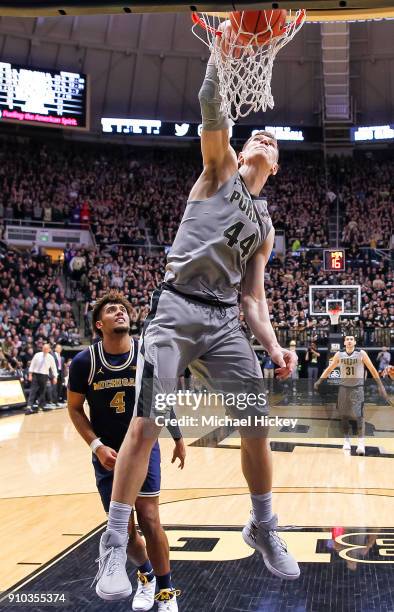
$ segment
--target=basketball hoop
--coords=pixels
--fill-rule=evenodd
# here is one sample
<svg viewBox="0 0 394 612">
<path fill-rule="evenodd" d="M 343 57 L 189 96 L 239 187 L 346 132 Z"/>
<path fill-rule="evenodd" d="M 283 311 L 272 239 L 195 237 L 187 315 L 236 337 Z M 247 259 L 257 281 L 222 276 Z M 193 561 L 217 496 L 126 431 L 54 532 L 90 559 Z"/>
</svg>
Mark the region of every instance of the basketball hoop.
<svg viewBox="0 0 394 612">
<path fill-rule="evenodd" d="M 331 323 L 332 327 L 338 325 L 340 316 L 343 310 L 339 307 L 328 308 L 328 314 L 330 318 Z"/>
<path fill-rule="evenodd" d="M 235 121 L 241 117 L 245 117 L 251 112 L 266 111 L 267 107 L 274 108 L 274 101 L 271 91 L 271 84 L 273 64 L 278 51 L 289 43 L 305 22 L 307 12 L 303 9 L 295 11 L 289 10 L 279 27 L 274 14 L 282 11 L 263 11 L 266 20 L 264 30 L 250 32 L 245 25 L 248 13 L 247 11 L 236 13 L 192 13 L 193 26 L 191 31 L 211 50 L 218 72 L 222 112 Z M 222 36 L 225 28 L 232 30 L 230 36 Z M 233 28 L 236 20 L 236 29 Z"/>
</svg>

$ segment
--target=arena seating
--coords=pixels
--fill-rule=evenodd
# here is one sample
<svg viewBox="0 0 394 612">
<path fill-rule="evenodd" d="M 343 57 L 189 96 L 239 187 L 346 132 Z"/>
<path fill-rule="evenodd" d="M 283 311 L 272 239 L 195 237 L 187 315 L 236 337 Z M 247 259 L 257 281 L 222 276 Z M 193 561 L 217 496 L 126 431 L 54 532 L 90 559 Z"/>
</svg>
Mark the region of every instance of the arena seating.
<svg viewBox="0 0 394 612">
<path fill-rule="evenodd" d="M 94 301 L 111 287 L 121 288 L 133 304 L 132 332 L 138 334 L 149 307 L 150 293 L 163 279 L 166 251 L 174 239 L 190 188 L 202 169 L 199 151 L 159 150 L 153 151 L 120 146 L 69 143 L 32 142 L 24 145 L 0 143 L 0 218 L 65 224 L 76 223 L 93 231 L 97 246 L 94 251 L 76 250 L 72 245 L 66 249 L 63 270 L 41 254 L 4 252 L 0 261 L 0 341 L 3 359 L 11 366 L 26 365 L 33 351 L 38 349 L 44 340 L 72 345 L 80 341 L 70 299 L 65 298 L 65 278 L 77 285 L 84 304 L 86 336 L 90 333 L 91 312 Z M 327 167 L 331 193 L 329 198 L 323 162 L 319 153 L 299 153 L 283 152 L 279 177 L 268 184 L 266 194 L 274 226 L 285 232 L 288 249 L 284 258 L 273 255 L 265 280 L 268 303 L 274 327 L 283 344 L 295 336 L 302 344 L 313 338 L 323 341 L 330 325 L 327 319 L 310 319 L 306 297 L 308 285 L 328 281 L 333 284 L 361 284 L 363 292 L 362 314 L 357 321 L 344 321 L 344 325 L 355 324 L 364 343 L 388 344 L 394 325 L 393 275 L 387 259 L 376 257 L 375 252 L 361 247 L 388 248 L 392 232 L 393 184 L 391 180 L 394 164 L 391 158 L 375 160 L 366 155 L 354 159 L 332 158 Z M 347 271 L 329 278 L 322 269 L 321 248 L 329 245 L 329 219 L 338 202 L 341 213 L 341 242 L 347 249 Z M 0 241 L 4 234 L 4 223 L 0 223 Z"/>
<path fill-rule="evenodd" d="M 6 250 L 2 246 L 0 254 L 0 367 L 4 370 L 11 372 L 21 369 L 26 369 L 34 353 L 42 348 L 43 342 L 59 343 L 65 346 L 75 346 L 80 344 L 80 335 L 74 316 L 71 302 L 66 298 L 59 272 L 59 264 L 52 263 L 48 257 L 40 253 L 36 254 L 27 251 L 21 254 L 11 250 Z"/>
</svg>

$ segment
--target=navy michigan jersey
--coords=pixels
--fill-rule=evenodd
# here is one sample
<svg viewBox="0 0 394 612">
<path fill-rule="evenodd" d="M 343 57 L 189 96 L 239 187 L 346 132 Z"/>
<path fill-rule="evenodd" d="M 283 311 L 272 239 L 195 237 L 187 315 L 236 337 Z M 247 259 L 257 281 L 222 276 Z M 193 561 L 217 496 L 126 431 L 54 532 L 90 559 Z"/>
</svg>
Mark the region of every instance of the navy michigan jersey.
<svg viewBox="0 0 394 612">
<path fill-rule="evenodd" d="M 74 357 L 70 367 L 69 386 L 71 391 L 85 395 L 90 409 L 90 420 L 94 431 L 104 444 L 118 451 L 126 434 L 133 414 L 135 398 L 135 377 L 138 348 L 138 342 L 135 338 L 131 338 L 131 347 L 129 352 L 124 354 L 111 355 L 105 352 L 101 341 L 82 351 Z"/>
</svg>

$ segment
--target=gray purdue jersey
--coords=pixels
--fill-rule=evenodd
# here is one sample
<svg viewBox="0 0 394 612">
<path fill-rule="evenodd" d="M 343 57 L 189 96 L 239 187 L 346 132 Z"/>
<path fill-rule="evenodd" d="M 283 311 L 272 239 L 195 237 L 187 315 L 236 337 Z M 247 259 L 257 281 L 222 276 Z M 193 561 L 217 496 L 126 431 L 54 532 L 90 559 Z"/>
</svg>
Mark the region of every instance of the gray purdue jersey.
<svg viewBox="0 0 394 612">
<path fill-rule="evenodd" d="M 272 226 L 266 200 L 252 197 L 246 187 L 238 171 L 213 196 L 203 201 L 188 201 L 182 220 L 167 260 L 165 282 L 171 284 L 177 291 L 202 299 L 211 299 L 215 297 L 222 302 L 229 304 L 236 304 L 241 281 L 245 274 L 247 262 L 264 242 Z"/>
<path fill-rule="evenodd" d="M 340 363 L 340 384 L 344 386 L 351 387 L 359 386 L 364 384 L 364 365 L 362 361 L 362 356 L 361 351 L 353 351 L 350 355 L 345 351 L 339 351 Z"/>
</svg>

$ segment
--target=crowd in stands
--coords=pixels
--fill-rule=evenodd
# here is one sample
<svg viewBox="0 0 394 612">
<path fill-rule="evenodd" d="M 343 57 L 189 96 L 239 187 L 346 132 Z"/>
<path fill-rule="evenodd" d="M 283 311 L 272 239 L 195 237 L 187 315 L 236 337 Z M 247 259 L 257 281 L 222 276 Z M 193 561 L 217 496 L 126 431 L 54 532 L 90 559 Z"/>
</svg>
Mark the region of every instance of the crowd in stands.
<svg viewBox="0 0 394 612">
<path fill-rule="evenodd" d="M 54 347 L 56 343 L 66 346 L 74 346 L 80 344 L 80 335 L 74 316 L 71 302 L 66 298 L 62 281 L 59 275 L 59 265 L 53 262 L 37 248 L 33 246 L 31 251 L 17 252 L 3 247 L 0 251 L 0 370 L 10 373 L 21 372 L 25 378 L 29 364 L 35 352 L 41 349 L 44 343 L 48 342 Z"/>
<path fill-rule="evenodd" d="M 138 246 L 147 244 L 171 245 L 182 214 L 187 196 L 201 169 L 200 153 L 174 150 L 163 152 L 111 145 L 83 145 L 79 143 L 26 143 L 22 145 L 8 142 L 0 145 L 0 218 L 53 222 L 77 223 L 83 226 L 91 225 L 98 245 L 123 244 Z M 392 178 L 394 160 L 389 158 L 381 160 L 367 155 L 350 158 L 330 158 L 326 173 L 321 153 L 281 153 L 281 166 L 279 175 L 268 183 L 265 190 L 275 228 L 285 230 L 288 242 L 299 241 L 301 247 L 326 246 L 328 242 L 328 222 L 330 210 L 338 201 L 343 223 L 342 243 L 348 247 L 352 245 L 388 248 L 392 232 L 392 216 L 394 189 Z"/>
<path fill-rule="evenodd" d="M 173 151 L 162 153 L 125 150 L 121 147 L 96 148 L 71 145 L 55 148 L 45 144 L 36 146 L 34 156 L 29 146 L 0 148 L 0 217 L 50 222 L 78 223 L 84 226 L 90 224 L 99 245 L 120 244 L 144 245 L 150 242 L 160 245 L 171 245 L 181 218 L 187 196 L 201 169 L 200 155 Z M 307 155 L 301 158 L 282 161 L 280 180 L 268 185 L 266 192 L 274 225 L 289 232 L 289 238 L 299 239 L 303 247 L 327 245 L 328 236 L 328 213 L 323 166 L 315 155 Z"/>
<path fill-rule="evenodd" d="M 361 339 L 367 343 L 390 344 L 390 329 L 394 331 L 394 275 L 387 260 L 376 263 L 372 258 L 371 251 L 365 255 L 354 248 L 347 258 L 347 270 L 341 274 L 324 272 L 321 252 L 311 250 L 295 252 L 289 250 L 285 258 L 273 256 L 266 271 L 265 286 L 268 305 L 274 328 L 283 343 L 294 337 L 303 343 L 313 338 L 326 339 L 329 328 L 329 317 L 312 317 L 309 312 L 308 289 L 310 285 L 331 285 L 336 284 L 361 285 L 362 302 L 360 316 L 342 319 L 343 329 L 354 328 Z M 161 281 L 164 275 L 166 256 L 162 250 L 151 256 L 142 248 L 115 247 L 105 250 L 82 251 L 85 262 L 79 285 L 85 297 L 85 319 L 86 331 L 91 330 L 91 313 L 95 300 L 112 288 L 122 288 L 128 296 L 133 306 L 132 331 L 138 335 L 149 308 L 150 294 Z M 354 270 L 352 257 L 360 257 L 361 264 Z M 344 306 L 357 308 L 355 292 L 350 295 L 354 303 Z"/>
<path fill-rule="evenodd" d="M 394 274 L 388 259 L 375 260 L 373 251 L 366 252 L 354 246 L 347 254 L 345 272 L 328 272 L 324 270 L 321 253 L 312 250 L 297 252 L 288 251 L 285 260 L 275 257 L 271 261 L 266 273 L 265 286 L 268 304 L 273 321 L 273 325 L 279 337 L 295 338 L 304 343 L 308 340 L 318 340 L 326 337 L 330 323 L 328 317 L 320 316 L 312 317 L 309 312 L 309 286 L 317 285 L 361 285 L 361 301 L 360 316 L 343 317 L 341 323 L 343 331 L 353 331 L 364 344 L 390 344 L 390 339 L 394 333 Z M 353 290 L 339 294 L 344 300 L 345 310 L 356 312 L 358 308 L 357 292 Z M 322 291 L 319 300 L 319 293 L 314 300 L 314 311 L 323 312 L 326 297 L 336 298 L 340 296 Z"/>
<path fill-rule="evenodd" d="M 115 146 L 26 142 L 22 145 L 8 142 L 0 145 L 0 219 L 71 223 L 92 228 L 97 248 L 88 250 L 68 245 L 64 252 L 63 268 L 53 263 L 33 245 L 31 252 L 4 251 L 0 256 L 0 359 L 4 367 L 25 369 L 34 353 L 46 342 L 72 346 L 79 343 L 79 333 L 73 312 L 72 295 L 65 290 L 77 287 L 83 303 L 87 336 L 90 331 L 91 313 L 95 300 L 110 288 L 121 288 L 133 305 L 132 332 L 137 335 L 147 314 L 152 290 L 160 283 L 164 275 L 166 252 L 173 240 L 191 187 L 201 171 L 201 158 L 196 152 L 169 150 L 164 152 Z M 265 286 L 272 322 L 282 343 L 296 337 L 299 341 L 320 340 L 328 334 L 329 320 L 325 317 L 314 318 L 309 315 L 308 288 L 310 284 L 360 284 L 362 288 L 362 311 L 359 318 L 341 321 L 344 326 L 355 326 L 362 341 L 388 345 L 394 324 L 393 274 L 386 259 L 377 259 L 361 246 L 387 248 L 391 237 L 394 185 L 392 179 L 393 161 L 376 161 L 366 158 L 349 159 L 333 158 L 328 165 L 329 189 L 320 153 L 286 153 L 281 156 L 280 174 L 266 186 L 265 193 L 275 229 L 284 230 L 289 248 L 285 257 L 273 256 L 266 273 Z M 330 275 L 322 269 L 321 248 L 329 245 L 329 217 L 338 202 L 343 221 L 342 243 L 347 247 L 347 271 Z M 4 236 L 4 223 L 0 220 L 0 241 Z"/>
<path fill-rule="evenodd" d="M 394 188 L 393 175 L 394 160 L 374 159 L 371 153 L 364 158 L 336 158 L 331 161 L 332 170 L 335 174 L 341 209 L 345 212 L 344 227 L 341 239 L 343 246 L 348 247 L 354 245 L 376 248 L 388 248 L 393 231 Z"/>
</svg>

